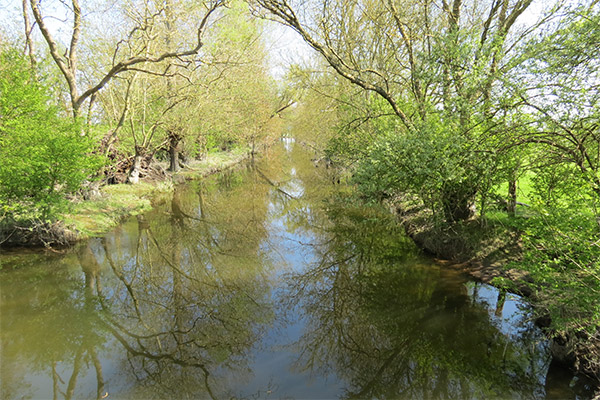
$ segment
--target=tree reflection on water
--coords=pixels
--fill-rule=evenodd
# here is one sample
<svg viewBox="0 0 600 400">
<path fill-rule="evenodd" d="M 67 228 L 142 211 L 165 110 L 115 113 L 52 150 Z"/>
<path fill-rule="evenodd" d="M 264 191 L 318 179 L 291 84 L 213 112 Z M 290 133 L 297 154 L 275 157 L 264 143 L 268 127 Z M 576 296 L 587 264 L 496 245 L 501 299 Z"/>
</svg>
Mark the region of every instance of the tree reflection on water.
<svg viewBox="0 0 600 400">
<path fill-rule="evenodd" d="M 548 361 L 537 344 L 541 338 L 531 329 L 507 335 L 500 327 L 501 321 L 490 313 L 484 304 L 469 296 L 465 279 L 454 272 L 433 267 L 425 260 L 419 260 L 409 248 L 413 245 L 399 231 L 399 225 L 385 212 L 354 205 L 347 202 L 329 204 L 330 228 L 322 239 L 326 244 L 321 249 L 321 257 L 312 267 L 289 276 L 290 308 L 298 303 L 308 326 L 298 344 L 302 350 L 297 365 L 298 369 L 311 371 L 316 374 L 334 374 L 348 382 L 343 398 L 458 398 L 534 396 L 543 394 L 540 380 Z"/>
<path fill-rule="evenodd" d="M 263 199 L 268 188 L 264 184 L 243 185 L 232 175 L 225 175 L 217 187 L 207 190 L 203 183 L 181 187 L 172 197 L 169 209 L 149 220 L 139 216 L 135 253 L 120 254 L 106 239 L 102 244 L 107 262 L 120 282 L 117 292 L 102 301 L 104 310 L 119 310 L 105 318 L 107 328 L 128 353 L 127 362 L 139 388 L 148 388 L 132 394 L 145 397 L 181 396 L 183 391 L 197 396 L 203 393 L 215 399 L 227 387 L 218 373 L 232 368 L 240 373 L 248 370 L 249 350 L 269 325 L 274 316 L 270 302 L 269 265 L 259 247 L 266 233 L 264 223 L 267 209 Z"/>
<path fill-rule="evenodd" d="M 307 152 L 291 145 L 274 149 L 273 155 L 243 169 L 179 186 L 172 196 L 150 213 L 132 218 L 106 237 L 93 239 L 60 256 L 20 253 L 1 257 L 1 397 L 109 398 L 250 398 L 300 396 L 297 391 L 314 384 L 313 393 L 331 393 L 344 398 L 403 398 L 542 397 L 551 392 L 544 384 L 549 361 L 540 338 L 529 322 L 502 319 L 503 293 L 493 307 L 479 291 L 488 290 L 422 257 L 387 210 L 365 206 L 348 194 L 351 190 L 343 185 L 332 185 L 331 171 L 314 167 Z M 302 331 L 287 342 L 286 329 Z M 324 383 L 323 376 L 336 382 L 334 389 Z M 564 397 L 567 392 L 558 390 L 554 395 Z"/>
</svg>

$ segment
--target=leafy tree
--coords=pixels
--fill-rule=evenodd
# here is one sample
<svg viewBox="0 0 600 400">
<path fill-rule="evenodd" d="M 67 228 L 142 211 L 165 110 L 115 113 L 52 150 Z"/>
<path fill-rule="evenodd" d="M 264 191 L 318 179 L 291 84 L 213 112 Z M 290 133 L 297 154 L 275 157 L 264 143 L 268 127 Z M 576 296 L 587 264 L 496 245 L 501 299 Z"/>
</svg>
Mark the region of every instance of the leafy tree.
<svg viewBox="0 0 600 400">
<path fill-rule="evenodd" d="M 250 145 L 252 153 L 258 145 L 269 140 L 279 133 L 278 115 L 289 106 L 288 99 L 278 96 L 275 83 L 267 69 L 267 52 L 261 36 L 264 27 L 261 21 L 252 17 L 245 2 L 234 1 L 223 15 L 223 19 L 214 26 L 212 39 L 208 50 L 210 59 L 216 70 L 220 72 L 220 79 L 215 81 L 204 107 L 204 115 L 212 121 L 210 141 L 216 146 L 226 149 L 234 145 Z"/>
<path fill-rule="evenodd" d="M 600 133 L 598 128 L 600 119 L 600 108 L 598 104 L 600 97 L 599 85 L 600 49 L 600 9 L 589 8 L 578 8 L 569 14 L 556 31 L 540 40 L 532 41 L 527 50 L 533 54 L 519 78 L 537 77 L 521 91 L 520 96 L 523 104 L 522 111 L 532 116 L 535 125 L 517 139 L 523 142 L 540 144 L 550 152 L 552 164 L 569 164 L 575 168 L 583 183 L 600 201 Z"/>
<path fill-rule="evenodd" d="M 555 330 L 572 333 L 584 330 L 594 333 L 600 325 L 600 311 L 598 297 L 600 290 L 600 152 L 600 119 L 598 75 L 600 60 L 600 11 L 593 5 L 571 9 L 552 31 L 529 42 L 524 55 L 528 60 L 514 77 L 516 112 L 521 114 L 523 124 L 517 133 L 506 138 L 506 145 L 528 149 L 525 156 L 532 170 L 531 200 L 532 210 L 530 218 L 513 221 L 523 233 L 524 259 L 518 266 L 530 272 L 535 279 L 533 286 L 539 299 L 539 309 L 552 317 Z M 590 362 L 598 365 L 600 354 L 589 354 Z"/>
<path fill-rule="evenodd" d="M 0 165 L 0 204 L 3 218 L 11 217 L 16 219 L 25 215 L 37 217 L 49 218 L 54 210 L 63 202 L 66 194 L 75 191 L 92 171 L 99 166 L 99 158 L 90 155 L 93 144 L 90 138 L 79 137 L 79 124 L 60 115 L 59 110 L 51 104 L 46 88 L 36 80 L 25 59 L 14 50 L 9 49 L 0 52 L 0 157 L 3 161 Z"/>
<path fill-rule="evenodd" d="M 446 149 L 446 145 L 455 149 L 437 155 L 443 159 L 452 156 L 447 169 L 459 164 L 464 175 L 439 173 L 434 178 L 445 180 L 438 185 L 434 197 L 444 200 L 439 209 L 450 223 L 471 217 L 476 194 L 484 187 L 476 180 L 483 172 L 487 177 L 493 173 L 485 169 L 494 163 L 494 152 L 488 148 L 497 121 L 492 118 L 497 112 L 498 83 L 514 66 L 514 46 L 522 39 L 521 35 L 511 34 L 517 20 L 530 5 L 532 0 L 519 1 L 495 0 L 484 4 L 459 0 L 443 1 L 440 8 L 432 2 L 378 1 L 364 3 L 356 1 L 335 1 L 322 8 L 312 8 L 300 14 L 298 4 L 285 0 L 259 0 L 258 4 L 271 15 L 292 28 L 327 61 L 332 70 L 352 84 L 378 96 L 388 105 L 383 114 L 393 114 L 399 122 L 392 125 L 395 137 L 405 135 L 408 141 L 420 136 L 442 142 L 440 149 Z M 430 157 L 427 147 L 413 146 L 414 155 L 424 163 L 433 161 L 425 167 L 433 171 L 441 166 L 437 157 Z M 392 145 L 387 136 L 376 148 Z M 412 188 L 418 193 L 420 178 L 412 182 Z M 378 176 L 365 179 L 370 185 Z M 400 145 L 404 139 L 399 139 L 393 144 Z M 376 151 L 371 157 L 377 157 L 382 152 Z M 395 147 L 389 151 L 403 151 Z"/>
</svg>

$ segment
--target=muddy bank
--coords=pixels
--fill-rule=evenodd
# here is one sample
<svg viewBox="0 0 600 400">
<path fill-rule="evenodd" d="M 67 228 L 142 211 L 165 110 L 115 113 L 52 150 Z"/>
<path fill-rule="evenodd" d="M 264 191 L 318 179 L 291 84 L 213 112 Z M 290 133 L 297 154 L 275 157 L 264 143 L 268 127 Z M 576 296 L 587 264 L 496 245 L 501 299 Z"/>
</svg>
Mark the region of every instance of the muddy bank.
<svg viewBox="0 0 600 400">
<path fill-rule="evenodd" d="M 189 180 L 200 179 L 236 166 L 249 159 L 250 155 L 246 152 L 234 152 L 210 154 L 205 159 L 191 163 L 185 168 L 173 174 L 167 173 L 160 179 L 150 175 L 143 177 L 139 184 L 119 184 L 102 186 L 91 196 L 72 198 L 68 211 L 59 215 L 55 221 L 30 220 L 17 222 L 6 219 L 0 226 L 0 248 L 17 247 L 40 247 L 54 249 L 68 247 L 81 240 L 102 235 L 119 225 L 124 219 L 150 210 L 171 194 L 176 184 Z"/>
<path fill-rule="evenodd" d="M 483 225 L 478 221 L 473 220 L 451 226 L 435 224 L 430 212 L 419 205 L 403 199 L 398 199 L 389 204 L 391 211 L 396 214 L 403 225 L 406 232 L 420 248 L 434 257 L 441 265 L 461 271 L 478 281 L 496 286 L 528 298 L 535 309 L 536 297 L 532 287 L 533 280 L 528 273 L 515 269 L 504 268 L 508 263 L 521 260 L 522 252 L 519 233 L 500 226 Z M 583 332 L 567 335 L 550 330 L 550 317 L 540 316 L 535 323 L 546 332 L 550 340 L 550 346 L 554 361 L 565 365 L 575 373 L 587 377 L 595 388 L 596 396 L 600 396 L 600 329 L 593 334 Z"/>
</svg>

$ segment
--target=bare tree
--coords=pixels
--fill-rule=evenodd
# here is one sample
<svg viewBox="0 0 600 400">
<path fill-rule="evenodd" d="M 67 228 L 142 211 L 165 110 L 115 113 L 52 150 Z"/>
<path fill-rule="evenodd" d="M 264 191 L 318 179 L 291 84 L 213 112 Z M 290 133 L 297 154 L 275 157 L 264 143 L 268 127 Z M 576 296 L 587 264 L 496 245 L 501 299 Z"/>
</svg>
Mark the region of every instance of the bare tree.
<svg viewBox="0 0 600 400">
<path fill-rule="evenodd" d="M 34 16 L 54 61 L 64 78 L 68 86 L 71 103 L 71 110 L 74 118 L 79 117 L 82 105 L 88 100 L 92 103 L 96 93 L 119 74 L 133 69 L 138 65 L 145 63 L 158 63 L 164 60 L 182 58 L 198 54 L 203 45 L 202 36 L 212 14 L 224 4 L 224 0 L 212 0 L 206 4 L 206 11 L 199 23 L 196 33 L 196 43 L 194 47 L 188 49 L 169 51 L 157 54 L 134 55 L 119 61 L 114 60 L 117 56 L 118 46 L 115 50 L 112 66 L 96 83 L 81 91 L 79 87 L 78 47 L 82 28 L 82 11 L 78 0 L 72 0 L 70 6 L 73 13 L 73 26 L 69 45 L 64 54 L 62 54 L 59 45 L 44 20 L 44 16 L 40 7 L 41 0 L 30 0 L 30 5 Z"/>
<path fill-rule="evenodd" d="M 22 0 L 22 9 L 24 25 L 25 35 L 25 53 L 28 55 L 32 69 L 35 70 L 37 63 L 35 57 L 34 45 L 32 37 L 32 32 L 33 28 L 31 24 L 27 4 L 27 0 Z"/>
</svg>

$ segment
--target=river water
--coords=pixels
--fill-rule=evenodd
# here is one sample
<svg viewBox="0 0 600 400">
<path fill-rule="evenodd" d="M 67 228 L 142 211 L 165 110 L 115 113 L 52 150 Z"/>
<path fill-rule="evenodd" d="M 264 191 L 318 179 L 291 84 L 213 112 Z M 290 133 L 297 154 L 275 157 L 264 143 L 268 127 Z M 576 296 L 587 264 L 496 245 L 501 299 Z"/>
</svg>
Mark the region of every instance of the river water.
<svg viewBox="0 0 600 400">
<path fill-rule="evenodd" d="M 576 378 L 551 364 L 546 343 L 531 322 L 529 312 L 519 299 L 471 281 L 454 271 L 447 270 L 420 254 L 386 210 L 361 205 L 350 197 L 350 188 L 334 183 L 329 170 L 312 165 L 311 154 L 288 138 L 255 163 L 210 178 L 182 185 L 151 212 L 129 219 L 111 233 L 80 244 L 62 254 L 7 250 L 0 254 L 1 399 L 42 398 L 180 399 L 189 398 L 241 399 L 352 398 L 585 398 Z"/>
</svg>

